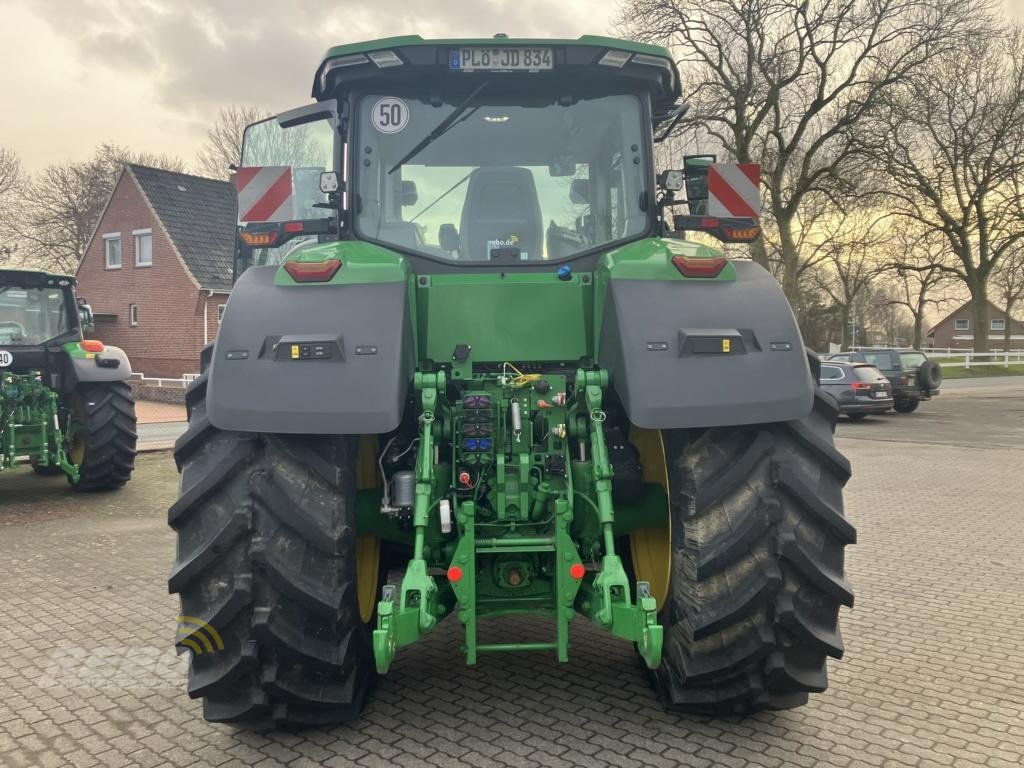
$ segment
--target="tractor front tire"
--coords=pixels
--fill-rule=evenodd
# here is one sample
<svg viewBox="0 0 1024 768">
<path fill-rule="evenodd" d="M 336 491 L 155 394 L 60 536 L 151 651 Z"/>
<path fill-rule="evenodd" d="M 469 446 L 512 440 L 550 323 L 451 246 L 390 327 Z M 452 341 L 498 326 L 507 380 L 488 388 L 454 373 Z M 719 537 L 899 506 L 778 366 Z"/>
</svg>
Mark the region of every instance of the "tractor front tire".
<svg viewBox="0 0 1024 768">
<path fill-rule="evenodd" d="M 833 398 L 818 391 L 812 412 L 803 419 L 785 423 L 709 429 L 698 437 L 686 430 L 663 431 L 670 496 L 672 564 L 668 595 L 661 617 L 666 633 L 662 664 L 651 673 L 662 700 L 674 708 L 702 714 L 744 714 L 764 709 L 786 709 L 806 703 L 809 693 L 823 691 L 827 686 L 826 657 L 841 658 L 844 646 L 837 626 L 839 606 L 853 604 L 853 592 L 844 577 L 844 546 L 855 542 L 855 530 L 843 515 L 842 489 L 850 474 L 849 462 L 833 446 L 833 431 L 838 411 Z"/>
<path fill-rule="evenodd" d="M 211 722 L 267 722 L 292 728 L 350 721 L 359 715 L 375 676 L 369 625 L 361 618 L 356 580 L 355 475 L 358 438 L 240 433 L 214 429 L 205 412 L 206 373 L 202 374 L 188 391 L 189 428 L 176 445 L 175 457 L 181 474 L 181 494 L 169 511 L 169 522 L 178 534 L 178 555 L 169 580 L 169 590 L 180 594 L 182 615 L 177 645 L 191 650 L 188 695 L 204 700 L 204 717 Z"/>
<path fill-rule="evenodd" d="M 73 486 L 74 490 L 84 492 L 113 490 L 121 487 L 129 481 L 137 452 L 136 418 L 134 397 L 130 386 L 125 381 L 81 385 L 72 393 L 71 438 L 69 457 L 79 468 L 79 479 Z"/>
</svg>

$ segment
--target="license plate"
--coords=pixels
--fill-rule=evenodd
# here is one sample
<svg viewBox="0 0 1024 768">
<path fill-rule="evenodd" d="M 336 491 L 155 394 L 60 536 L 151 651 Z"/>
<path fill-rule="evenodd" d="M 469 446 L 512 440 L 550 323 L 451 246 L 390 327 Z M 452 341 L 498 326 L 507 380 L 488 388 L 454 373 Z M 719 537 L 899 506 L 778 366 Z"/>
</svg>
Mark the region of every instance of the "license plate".
<svg viewBox="0 0 1024 768">
<path fill-rule="evenodd" d="M 469 71 L 477 70 L 500 71 L 528 71 L 549 70 L 553 68 L 551 47 L 533 47 L 529 48 L 519 47 L 467 47 L 458 49 L 452 49 L 450 55 L 450 68 L 454 70 Z"/>
<path fill-rule="evenodd" d="M 887 392 L 883 391 L 875 391 L 871 394 L 876 398 L 881 399 L 888 397 Z"/>
</svg>

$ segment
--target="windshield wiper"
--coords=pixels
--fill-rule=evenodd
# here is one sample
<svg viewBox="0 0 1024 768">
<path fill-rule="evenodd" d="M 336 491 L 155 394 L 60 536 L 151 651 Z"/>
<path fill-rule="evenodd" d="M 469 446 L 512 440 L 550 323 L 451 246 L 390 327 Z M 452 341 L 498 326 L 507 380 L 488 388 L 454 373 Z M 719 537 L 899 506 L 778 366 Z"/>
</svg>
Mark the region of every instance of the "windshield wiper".
<svg viewBox="0 0 1024 768">
<path fill-rule="evenodd" d="M 419 142 L 388 171 L 389 175 L 393 173 L 400 167 L 418 154 L 431 143 L 449 130 L 466 111 L 475 97 L 488 85 L 489 81 L 484 81 L 443 120 L 428 134 Z"/>
</svg>

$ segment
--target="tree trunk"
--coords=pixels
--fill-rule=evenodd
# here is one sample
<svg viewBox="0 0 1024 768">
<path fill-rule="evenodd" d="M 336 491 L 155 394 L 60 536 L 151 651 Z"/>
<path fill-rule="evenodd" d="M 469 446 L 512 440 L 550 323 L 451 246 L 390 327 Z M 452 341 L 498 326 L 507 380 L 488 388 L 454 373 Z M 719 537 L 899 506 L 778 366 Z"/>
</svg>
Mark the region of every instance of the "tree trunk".
<svg viewBox="0 0 1024 768">
<path fill-rule="evenodd" d="M 791 306 L 795 308 L 800 306 L 799 265 L 799 255 L 792 229 L 792 220 L 789 216 L 777 217 L 777 222 L 780 239 L 780 249 L 783 268 L 782 273 L 782 289 Z"/>
<path fill-rule="evenodd" d="M 850 348 L 850 310 L 848 305 L 840 307 L 840 335 L 841 349 L 847 352 Z"/>
<path fill-rule="evenodd" d="M 1012 310 L 1016 302 L 1014 299 L 1009 299 L 1008 297 L 1005 309 L 1004 332 L 1004 337 L 1005 345 L 1004 350 L 1008 352 L 1011 348 L 1013 323 L 1012 316 Z"/>
<path fill-rule="evenodd" d="M 990 348 L 989 339 L 989 318 L 987 286 L 984 282 L 976 278 L 973 284 L 969 286 L 972 298 L 972 317 L 974 325 L 974 351 L 981 353 L 988 352 Z"/>
<path fill-rule="evenodd" d="M 749 246 L 752 260 L 767 270 L 770 270 L 768 255 L 763 234 Z"/>
<path fill-rule="evenodd" d="M 914 313 L 913 343 L 912 345 L 914 349 L 922 349 L 922 337 L 923 321 L 924 319 L 923 314 Z"/>
</svg>

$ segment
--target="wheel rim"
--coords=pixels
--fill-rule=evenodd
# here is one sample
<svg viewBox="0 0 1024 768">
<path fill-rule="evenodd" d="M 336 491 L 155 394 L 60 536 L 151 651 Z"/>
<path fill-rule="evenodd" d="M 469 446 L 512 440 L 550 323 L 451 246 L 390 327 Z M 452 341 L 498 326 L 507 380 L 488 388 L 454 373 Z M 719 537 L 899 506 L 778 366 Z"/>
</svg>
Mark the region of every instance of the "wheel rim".
<svg viewBox="0 0 1024 768">
<path fill-rule="evenodd" d="M 630 441 L 639 449 L 644 482 L 657 483 L 663 487 L 666 498 L 666 515 L 662 524 L 634 530 L 629 536 L 631 554 L 636 580 L 649 582 L 652 595 L 655 599 L 659 610 L 664 606 L 668 594 L 672 561 L 671 511 L 668 472 L 663 439 L 660 431 L 631 427 Z"/>
<path fill-rule="evenodd" d="M 364 623 L 370 622 L 375 610 L 378 592 L 380 575 L 380 555 L 381 543 L 379 537 L 356 534 L 356 584 L 361 618 Z M 376 435 L 364 435 L 360 437 L 356 465 L 356 490 L 376 489 L 381 483 L 377 464 L 378 440 Z"/>
<path fill-rule="evenodd" d="M 66 438 L 68 447 L 67 456 L 70 463 L 80 467 L 83 463 L 86 449 L 84 432 L 82 428 L 85 418 L 85 408 L 79 395 L 73 394 L 71 400 L 71 410 L 68 421 Z"/>
<path fill-rule="evenodd" d="M 361 618 L 364 623 L 370 622 L 374 613 L 380 569 L 380 538 L 373 536 L 356 536 L 356 582 L 360 613 Z"/>
</svg>

